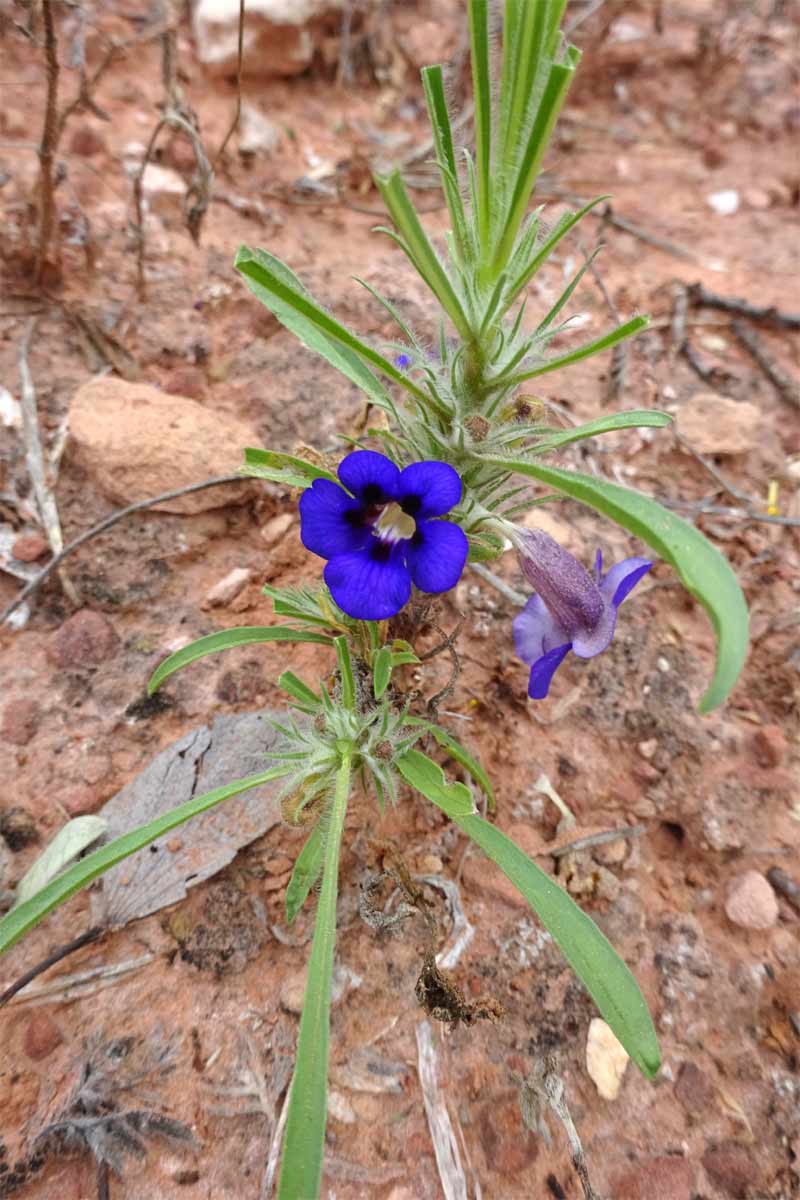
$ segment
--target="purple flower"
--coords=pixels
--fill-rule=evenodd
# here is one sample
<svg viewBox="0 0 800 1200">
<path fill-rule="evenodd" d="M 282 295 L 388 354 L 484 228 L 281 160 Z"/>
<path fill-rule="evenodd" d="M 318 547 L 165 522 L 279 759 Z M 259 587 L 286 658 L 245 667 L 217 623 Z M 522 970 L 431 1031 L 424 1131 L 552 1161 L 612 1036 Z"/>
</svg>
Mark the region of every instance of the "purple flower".
<svg viewBox="0 0 800 1200">
<path fill-rule="evenodd" d="M 308 550 L 329 560 L 324 571 L 325 581 L 339 607 L 354 619 L 379 620 L 394 616 L 409 600 L 412 582 L 423 592 L 440 593 L 455 586 L 466 562 L 468 543 L 465 533 L 452 522 L 438 519 L 460 501 L 462 486 L 457 472 L 447 463 L 431 461 L 413 463 L 401 471 L 389 458 L 377 452 L 358 450 L 346 456 L 339 465 L 338 474 L 342 487 L 327 479 L 316 479 L 300 498 L 301 540 Z"/>
<path fill-rule="evenodd" d="M 528 693 L 533 700 L 546 697 L 554 673 L 570 650 L 582 658 L 593 657 L 608 648 L 614 632 L 618 607 L 653 564 L 650 560 L 634 557 L 621 561 L 603 575 L 601 551 L 597 553 L 594 579 L 575 558 L 544 531 L 517 529 L 512 539 L 518 551 L 523 572 L 536 591 L 513 622 L 515 647 L 520 658 L 531 666 Z"/>
<path fill-rule="evenodd" d="M 400 353 L 395 356 L 394 365 L 403 370 L 405 370 L 409 368 L 411 364 L 411 356 L 405 353 Z"/>
</svg>

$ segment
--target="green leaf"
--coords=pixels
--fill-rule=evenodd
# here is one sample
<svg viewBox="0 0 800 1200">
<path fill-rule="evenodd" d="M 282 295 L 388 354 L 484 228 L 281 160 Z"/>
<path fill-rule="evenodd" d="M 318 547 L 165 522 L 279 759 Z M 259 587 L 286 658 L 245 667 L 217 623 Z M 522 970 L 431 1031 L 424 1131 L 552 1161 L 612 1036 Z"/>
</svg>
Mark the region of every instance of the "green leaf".
<svg viewBox="0 0 800 1200">
<path fill-rule="evenodd" d="M 0 922 L 0 954 L 8 949 L 37 924 L 54 908 L 65 901 L 96 878 L 121 861 L 196 815 L 231 797 L 288 774 L 293 768 L 283 764 L 260 773 L 218 788 L 188 801 L 149 823 L 108 843 L 63 872 L 29 899 L 14 907 Z"/>
<path fill-rule="evenodd" d="M 313 712 L 320 708 L 320 698 L 313 690 L 291 671 L 284 671 L 278 679 L 278 686 L 298 701 L 305 711 Z"/>
<path fill-rule="evenodd" d="M 338 772 L 324 854 L 324 866 L 298 1040 L 296 1065 L 291 1085 L 277 1200 L 314 1200 L 318 1197 L 322 1171 L 326 1119 L 330 1005 L 336 931 L 339 855 L 349 792 L 352 748 L 344 754 Z"/>
<path fill-rule="evenodd" d="M 288 482 L 291 486 L 308 487 L 316 478 L 324 478 L 338 484 L 338 478 L 331 472 L 295 456 L 266 449 L 249 447 L 244 450 L 245 462 L 244 473 L 248 474 L 248 467 L 260 477 L 275 478 L 277 482 Z"/>
<path fill-rule="evenodd" d="M 456 814 L 461 817 L 474 813 L 474 801 L 468 787 L 461 783 L 448 783 L 440 766 L 421 752 L 412 749 L 396 760 L 396 766 L 408 783 L 441 808 L 449 815 Z"/>
<path fill-rule="evenodd" d="M 40 891 L 72 861 L 103 834 L 107 827 L 107 821 L 97 816 L 88 815 L 75 818 L 62 827 L 19 882 L 16 889 L 15 906 L 32 897 Z"/>
<path fill-rule="evenodd" d="M 421 74 L 442 182 L 443 189 L 461 262 L 465 261 L 471 250 L 471 232 L 466 216 L 462 197 L 458 182 L 458 174 L 453 144 L 451 125 L 445 95 L 443 73 L 440 64 L 422 68 Z"/>
<path fill-rule="evenodd" d="M 476 150 L 475 172 L 477 187 L 477 211 L 474 215 L 477 220 L 480 244 L 484 252 L 488 246 L 490 211 L 490 198 L 492 182 L 491 169 L 492 100 L 489 55 L 488 9 L 487 0 L 469 0 L 468 10 L 470 33 L 472 71 L 475 110 L 475 128 Z"/>
<path fill-rule="evenodd" d="M 478 815 L 464 816 L 452 811 L 433 797 L 429 797 L 492 859 L 525 898 L 557 943 L 570 965 L 589 991 L 601 1014 L 634 1062 L 647 1077 L 652 1078 L 660 1067 L 660 1051 L 651 1016 L 635 978 L 604 935 L 585 912 L 507 836 Z"/>
<path fill-rule="evenodd" d="M 343 707 L 351 711 L 355 709 L 356 691 L 352 662 L 346 636 L 340 635 L 334 639 L 341 684 L 341 702 Z"/>
<path fill-rule="evenodd" d="M 463 746 L 450 732 L 435 724 L 421 718 L 407 717 L 404 723 L 413 727 L 423 728 L 434 737 L 438 744 L 447 750 L 451 757 L 466 769 L 474 780 L 478 783 L 488 798 L 490 811 L 494 811 L 495 805 L 495 799 L 491 782 L 487 774 L 481 765 Z"/>
<path fill-rule="evenodd" d="M 240 645 L 275 641 L 290 642 L 312 642 L 331 646 L 331 639 L 325 635 L 305 630 L 296 630 L 287 626 L 253 627 L 243 626 L 204 636 L 170 655 L 156 668 L 148 684 L 148 694 L 152 695 L 163 682 L 173 673 L 205 656 Z"/>
<path fill-rule="evenodd" d="M 664 428 L 672 422 L 672 417 L 668 414 L 655 410 L 630 410 L 599 418 L 578 426 L 549 433 L 534 445 L 528 448 L 527 452 L 533 454 L 545 454 L 577 441 L 606 433 L 628 428 L 643 427 Z"/>
<path fill-rule="evenodd" d="M 686 588 L 706 609 L 717 635 L 717 657 L 714 677 L 699 706 L 700 712 L 708 712 L 724 701 L 735 684 L 747 655 L 749 634 L 747 605 L 736 577 L 725 557 L 695 528 L 645 495 L 595 477 L 531 462 L 498 460 L 491 463 L 538 480 L 604 514 L 654 548 L 662 558 L 674 567 Z"/>
<path fill-rule="evenodd" d="M 321 871 L 324 852 L 321 827 L 319 821 L 307 839 L 296 860 L 292 874 L 285 893 L 285 908 L 287 925 L 291 925 L 305 902 Z"/>
<path fill-rule="evenodd" d="M 624 323 L 608 333 L 571 351 L 542 362 L 537 366 L 523 371 L 509 378 L 503 376 L 489 381 L 494 387 L 501 381 L 505 388 L 511 389 L 530 379 L 573 364 L 610 348 L 647 327 L 650 323 L 648 317 L 636 317 Z"/>
<path fill-rule="evenodd" d="M 373 666 L 373 686 L 375 699 L 379 700 L 384 694 L 391 678 L 392 666 L 392 650 L 387 646 L 383 646 L 376 653 Z"/>
</svg>

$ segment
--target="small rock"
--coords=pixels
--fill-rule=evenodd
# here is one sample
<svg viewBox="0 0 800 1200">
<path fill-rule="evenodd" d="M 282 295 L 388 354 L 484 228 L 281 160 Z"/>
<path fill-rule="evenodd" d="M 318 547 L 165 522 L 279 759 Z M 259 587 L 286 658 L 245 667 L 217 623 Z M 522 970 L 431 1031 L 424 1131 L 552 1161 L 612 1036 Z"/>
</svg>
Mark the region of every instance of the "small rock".
<svg viewBox="0 0 800 1200">
<path fill-rule="evenodd" d="M 329 1089 L 327 1096 L 327 1108 L 328 1116 L 335 1120 L 345 1124 L 355 1124 L 357 1119 L 356 1114 L 347 1098 L 339 1091 L 335 1089 Z"/>
<path fill-rule="evenodd" d="M 315 49 L 319 18 L 341 7 L 341 0 L 248 0 L 244 31 L 244 69 L 246 74 L 264 78 L 292 76 L 304 71 L 311 63 Z M 199 0 L 194 7 L 193 21 L 197 56 L 209 73 L 232 76 L 236 74 L 239 12 L 239 0 Z"/>
<path fill-rule="evenodd" d="M 199 401 L 204 398 L 206 391 L 206 377 L 201 368 L 187 364 L 183 366 L 178 366 L 171 370 L 164 380 L 163 385 L 164 391 L 171 395 L 185 396 Z"/>
<path fill-rule="evenodd" d="M 758 765 L 767 768 L 776 768 L 780 766 L 785 757 L 788 747 L 786 736 L 781 728 L 776 725 L 761 726 L 752 737 L 752 745 Z"/>
<path fill-rule="evenodd" d="M 600 1018 L 593 1018 L 589 1027 L 586 1050 L 586 1068 L 601 1097 L 609 1101 L 615 1100 L 619 1093 L 629 1056 L 608 1025 Z"/>
<path fill-rule="evenodd" d="M 738 211 L 739 205 L 739 194 L 737 190 L 733 189 L 726 189 L 711 194 L 706 198 L 709 205 L 717 214 L 722 216 L 733 215 Z"/>
<path fill-rule="evenodd" d="M 247 156 L 259 154 L 268 154 L 279 144 L 281 136 L 279 128 L 268 117 L 252 104 L 243 100 L 241 110 L 238 147 L 240 154 Z"/>
<path fill-rule="evenodd" d="M 741 928 L 753 930 L 765 930 L 772 927 L 778 920 L 779 911 L 777 899 L 773 890 L 766 878 L 757 870 L 748 870 L 735 878 L 730 885 L 725 902 L 725 912 L 731 922 Z"/>
<path fill-rule="evenodd" d="M 760 1183 L 757 1156 L 752 1148 L 733 1141 L 726 1141 L 714 1147 L 709 1147 L 703 1155 L 702 1163 L 712 1180 L 729 1196 L 739 1200 L 746 1200 L 750 1188 Z"/>
<path fill-rule="evenodd" d="M 33 818 L 27 810 L 19 805 L 0 810 L 0 833 L 11 850 L 16 852 L 39 840 L 39 833 Z"/>
<path fill-rule="evenodd" d="M 685 1110 L 693 1116 L 706 1118 L 712 1112 L 716 1101 L 716 1090 L 706 1074 L 694 1062 L 686 1061 L 681 1065 L 674 1089 L 676 1098 Z"/>
<path fill-rule="evenodd" d="M 759 211 L 769 209 L 771 205 L 771 198 L 769 192 L 762 189 L 754 188 L 748 188 L 743 193 L 743 198 L 747 206 L 751 209 Z"/>
<path fill-rule="evenodd" d="M 659 743 L 657 738 L 651 738 L 637 744 L 637 749 L 640 755 L 646 760 L 651 760 L 658 749 Z"/>
<path fill-rule="evenodd" d="M 283 513 L 277 515 L 269 520 L 261 527 L 260 534 L 265 543 L 270 546 L 275 545 L 280 542 L 291 527 L 295 518 L 292 513 Z"/>
<path fill-rule="evenodd" d="M 92 157 L 105 151 L 106 147 L 105 139 L 99 131 L 89 124 L 83 124 L 75 129 L 69 142 L 69 153 L 81 157 Z"/>
<path fill-rule="evenodd" d="M 175 171 L 149 162 L 142 178 L 142 196 L 147 209 L 166 222 L 178 223 L 182 220 L 187 186 L 182 177 Z"/>
<path fill-rule="evenodd" d="M 728 397 L 712 393 L 700 392 L 693 395 L 690 400 L 679 412 L 676 419 L 676 431 L 690 443 L 695 451 L 705 454 L 740 454 L 751 450 L 758 442 L 763 417 L 757 405 L 747 402 L 738 402 Z"/>
<path fill-rule="evenodd" d="M 21 746 L 28 744 L 35 734 L 39 723 L 40 709 L 36 701 L 28 698 L 23 698 L 11 701 L 5 706 L 0 724 L 0 737 L 13 744 Z"/>
<path fill-rule="evenodd" d="M 675 1156 L 658 1156 L 638 1165 L 615 1180 L 613 1193 L 616 1200 L 691 1200 L 694 1187 L 694 1170 L 686 1159 Z"/>
<path fill-rule="evenodd" d="M 119 639 L 110 621 L 104 615 L 89 609 L 82 609 L 68 618 L 50 638 L 46 648 L 46 657 L 51 664 L 60 668 L 79 670 L 86 667 L 97 666 L 115 653 Z"/>
<path fill-rule="evenodd" d="M 76 457 L 105 496 L 116 503 L 127 504 L 218 475 L 234 472 L 241 463 L 243 446 L 260 444 L 258 434 L 248 425 L 232 417 L 219 414 L 190 399 L 166 394 L 151 386 L 106 377 L 82 385 L 73 398 L 69 411 L 71 443 Z M 253 483 L 244 480 L 192 493 L 154 506 L 157 510 L 188 515 L 247 501 L 253 493 Z"/>
<path fill-rule="evenodd" d="M 252 571 L 248 568 L 235 568 L 215 584 L 207 593 L 202 605 L 204 609 L 215 607 L 225 606 L 235 599 L 252 578 Z"/>
<path fill-rule="evenodd" d="M 21 535 L 12 545 L 11 550 L 12 556 L 19 561 L 29 563 L 36 561 L 49 551 L 49 545 L 45 538 L 35 533 Z"/>
<path fill-rule="evenodd" d="M 79 785 L 67 789 L 55 797 L 56 801 L 71 818 L 95 813 L 102 803 L 102 797 L 95 788 L 87 785 Z"/>
<path fill-rule="evenodd" d="M 61 1032 L 50 1016 L 45 1012 L 39 1011 L 32 1014 L 26 1026 L 23 1037 L 23 1049 L 28 1058 L 34 1061 L 41 1061 L 50 1055 L 63 1040 Z"/>
</svg>

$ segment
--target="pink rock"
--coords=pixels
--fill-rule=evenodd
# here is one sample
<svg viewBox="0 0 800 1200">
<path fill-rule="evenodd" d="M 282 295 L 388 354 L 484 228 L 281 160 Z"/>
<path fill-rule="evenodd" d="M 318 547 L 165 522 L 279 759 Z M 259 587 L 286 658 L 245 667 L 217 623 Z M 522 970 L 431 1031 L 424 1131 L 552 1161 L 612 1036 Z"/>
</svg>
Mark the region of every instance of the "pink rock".
<svg viewBox="0 0 800 1200">
<path fill-rule="evenodd" d="M 49 546 L 45 538 L 37 533 L 22 534 L 13 544 L 11 550 L 12 556 L 19 561 L 28 563 L 36 561 L 48 552 Z"/>
<path fill-rule="evenodd" d="M 34 1061 L 41 1061 L 50 1055 L 63 1040 L 61 1032 L 50 1016 L 45 1012 L 39 1011 L 32 1014 L 26 1026 L 23 1037 L 23 1049 L 28 1058 Z"/>
<path fill-rule="evenodd" d="M 51 637 L 46 649 L 47 658 L 55 667 L 78 669 L 98 665 L 110 657 L 117 649 L 118 637 L 110 621 L 101 614 L 89 609 L 82 609 L 69 618 Z"/>
<path fill-rule="evenodd" d="M 706 1150 L 702 1158 L 703 1165 L 712 1180 L 725 1194 L 738 1200 L 745 1200 L 750 1194 L 750 1189 L 759 1184 L 758 1157 L 752 1146 L 746 1146 L 733 1141 L 726 1141 Z"/>
<path fill-rule="evenodd" d="M 22 746 L 30 742 L 34 735 L 38 726 L 40 711 L 39 705 L 33 699 L 23 698 L 10 701 L 5 707 L 0 725 L 0 736 L 5 740 L 13 744 Z"/>
<path fill-rule="evenodd" d="M 203 608 L 225 606 L 235 599 L 251 579 L 252 573 L 249 568 L 235 568 L 222 578 L 208 591 L 202 605 Z"/>
<path fill-rule="evenodd" d="M 616 1200 L 691 1200 L 694 1186 L 694 1170 L 685 1158 L 674 1156 L 658 1156 L 639 1164 L 616 1180 L 613 1194 Z"/>
<path fill-rule="evenodd" d="M 259 437 L 250 426 L 230 416 L 220 414 L 188 398 L 168 394 L 148 385 L 106 377 L 82 385 L 74 396 L 69 413 L 72 450 L 99 489 L 114 503 L 127 504 L 212 477 L 235 473 L 242 462 L 244 446 L 259 444 Z M 156 510 L 190 515 L 246 501 L 254 494 L 252 481 L 245 480 L 206 489 L 158 504 Z"/>
<path fill-rule="evenodd" d="M 772 927 L 777 921 L 779 913 L 777 898 L 767 879 L 757 870 L 748 870 L 734 878 L 729 888 L 725 904 L 725 912 L 731 922 L 741 928 L 753 930 L 765 930 Z"/>
</svg>

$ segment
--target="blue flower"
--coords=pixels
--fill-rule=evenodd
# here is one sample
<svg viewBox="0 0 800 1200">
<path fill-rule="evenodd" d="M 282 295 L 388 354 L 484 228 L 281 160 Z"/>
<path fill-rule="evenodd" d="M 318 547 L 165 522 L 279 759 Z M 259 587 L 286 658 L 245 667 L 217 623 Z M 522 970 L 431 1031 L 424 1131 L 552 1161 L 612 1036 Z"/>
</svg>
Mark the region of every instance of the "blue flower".
<svg viewBox="0 0 800 1200">
<path fill-rule="evenodd" d="M 412 581 L 422 592 L 441 593 L 454 587 L 463 571 L 469 546 L 464 532 L 450 521 L 436 520 L 460 501 L 462 486 L 457 472 L 447 463 L 432 461 L 413 463 L 401 471 L 390 459 L 378 452 L 358 450 L 346 456 L 337 467 L 342 487 L 330 480 L 318 479 L 300 497 L 301 539 L 307 549 L 328 561 L 324 571 L 325 581 L 339 607 L 351 617 L 369 620 L 387 619 L 401 610 L 410 597 Z"/>
<path fill-rule="evenodd" d="M 405 370 L 409 368 L 411 364 L 411 358 L 409 354 L 403 353 L 398 353 L 394 359 L 394 365 L 403 370 Z"/>
<path fill-rule="evenodd" d="M 613 636 L 619 605 L 653 565 L 650 560 L 634 557 L 621 561 L 603 575 L 601 551 L 597 552 L 594 579 L 575 558 L 543 530 L 516 528 L 512 539 L 518 551 L 523 572 L 536 591 L 513 622 L 515 647 L 520 658 L 531 667 L 528 694 L 532 699 L 543 699 L 547 695 L 553 674 L 571 649 L 579 657 L 590 658 L 606 650 Z"/>
</svg>

